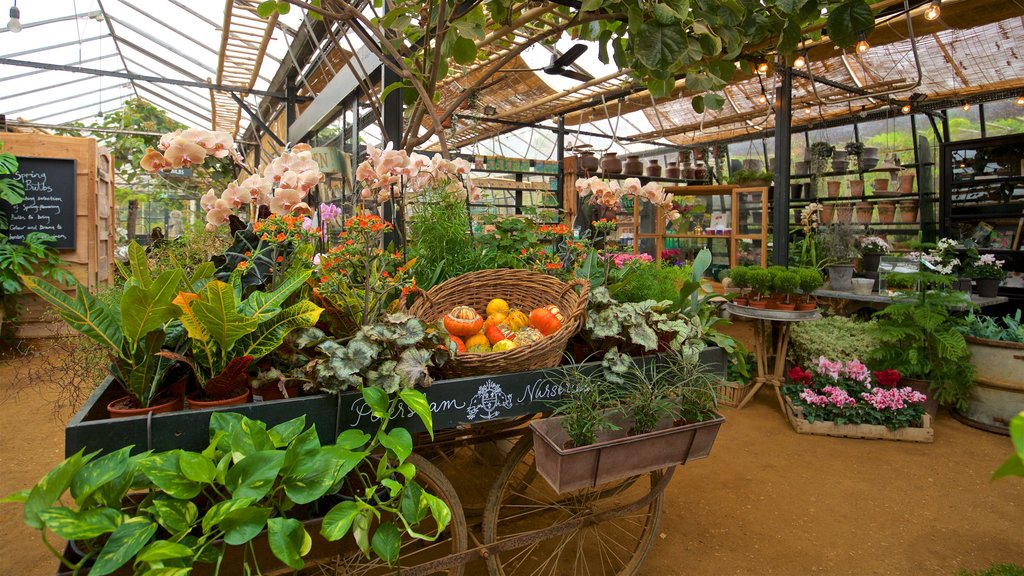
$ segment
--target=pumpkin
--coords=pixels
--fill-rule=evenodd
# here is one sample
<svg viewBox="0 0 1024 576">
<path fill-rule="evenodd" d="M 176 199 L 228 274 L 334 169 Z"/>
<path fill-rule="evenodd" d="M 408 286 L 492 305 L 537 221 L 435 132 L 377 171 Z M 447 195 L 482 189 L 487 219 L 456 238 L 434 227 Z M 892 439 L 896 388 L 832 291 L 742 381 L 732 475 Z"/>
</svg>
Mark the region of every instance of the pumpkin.
<svg viewBox="0 0 1024 576">
<path fill-rule="evenodd" d="M 484 332 L 489 342 L 492 346 L 497 342 L 502 340 L 515 338 L 515 332 L 510 329 L 506 324 L 498 324 L 485 327 Z"/>
<path fill-rule="evenodd" d="M 470 336 L 480 332 L 483 325 L 483 318 L 474 310 L 467 306 L 456 306 L 449 314 L 445 316 L 443 321 L 445 329 L 451 335 L 463 337 Z"/>
<path fill-rule="evenodd" d="M 486 347 L 489 351 L 491 344 L 487 337 L 482 332 L 469 337 L 464 341 L 468 351 L 472 352 L 475 347 Z"/>
<path fill-rule="evenodd" d="M 543 308 L 534 309 L 530 314 L 530 327 L 537 329 L 545 336 L 552 334 L 561 328 L 563 321 L 561 314 L 555 306 L 551 305 Z"/>
<path fill-rule="evenodd" d="M 539 330 L 528 327 L 524 327 L 517 331 L 516 330 L 514 341 L 520 346 L 525 346 L 538 341 L 543 338 L 543 334 Z"/>
<path fill-rule="evenodd" d="M 497 312 L 499 313 L 490 314 L 484 322 L 484 327 L 486 327 L 504 323 L 506 319 L 506 315 L 503 313 Z"/>
<path fill-rule="evenodd" d="M 517 331 L 529 325 L 529 318 L 520 310 L 516 309 L 509 312 L 506 317 L 505 322 L 512 330 Z"/>
<path fill-rule="evenodd" d="M 508 339 L 504 339 L 497 342 L 492 346 L 492 351 L 497 352 L 502 352 L 506 351 L 511 350 L 517 347 L 516 343 Z"/>
<path fill-rule="evenodd" d="M 492 316 L 499 313 L 503 315 L 508 314 L 509 310 L 509 305 L 505 300 L 497 298 L 492 300 L 487 304 L 486 311 L 487 316 Z"/>
<path fill-rule="evenodd" d="M 466 346 L 462 339 L 456 336 L 449 336 L 449 340 L 455 345 L 456 351 L 457 354 L 465 353 L 467 350 Z"/>
</svg>

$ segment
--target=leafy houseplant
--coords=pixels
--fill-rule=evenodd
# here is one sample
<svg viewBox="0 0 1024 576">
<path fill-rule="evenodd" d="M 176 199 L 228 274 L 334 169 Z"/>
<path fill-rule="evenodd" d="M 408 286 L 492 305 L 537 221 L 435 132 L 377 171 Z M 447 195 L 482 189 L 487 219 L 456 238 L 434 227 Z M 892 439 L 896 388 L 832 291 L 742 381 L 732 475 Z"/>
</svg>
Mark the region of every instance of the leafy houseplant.
<svg viewBox="0 0 1024 576">
<path fill-rule="evenodd" d="M 960 413 L 966 420 L 983 425 L 988 429 L 1006 431 L 1006 425 L 1024 405 L 1024 372 L 1020 368 L 1024 352 L 1024 326 L 1021 322 L 1022 311 L 1018 309 L 1014 315 L 1007 315 L 1000 319 L 975 315 L 973 309 L 958 328 L 964 335 L 974 373 L 975 386 L 970 392 L 966 410 Z"/>
<path fill-rule="evenodd" d="M 168 270 L 153 278 L 149 274 L 145 250 L 133 241 L 128 248 L 130 271 L 118 307 L 109 307 L 78 284 L 74 299 L 57 287 L 37 277 L 27 276 L 22 278 L 27 287 L 57 309 L 60 315 L 72 328 L 100 344 L 112 356 L 111 370 L 113 377 L 126 389 L 135 408 L 149 408 L 160 391 L 172 361 L 159 355 L 170 339 L 172 321 L 178 318 L 180 311 L 172 302 L 179 290 L 201 286 L 213 272 L 212 266 L 203 267 L 187 282 L 180 270 Z"/>
<path fill-rule="evenodd" d="M 829 160 L 832 156 L 835 149 L 832 145 L 826 142 L 814 142 L 811 146 L 811 161 L 812 173 L 817 180 L 826 170 Z"/>
<path fill-rule="evenodd" d="M 861 159 L 865 147 L 863 143 L 854 141 L 846 143 L 845 148 L 848 156 L 854 160 L 853 168 L 855 171 L 859 171 L 861 167 Z"/>
<path fill-rule="evenodd" d="M 817 239 L 817 247 L 828 269 L 829 281 L 833 290 L 848 292 L 852 290 L 853 259 L 859 255 L 856 245 L 856 232 L 853 227 L 841 225 L 831 225 L 819 233 Z"/>
<path fill-rule="evenodd" d="M 998 295 L 998 288 L 1000 283 L 1007 275 L 1003 267 L 1004 261 L 996 259 L 994 254 L 989 253 L 980 255 L 977 261 L 966 270 L 966 275 L 977 283 L 978 294 L 984 297 L 993 297 Z"/>
<path fill-rule="evenodd" d="M 91 576 L 107 575 L 132 561 L 138 573 L 187 574 L 205 564 L 218 571 L 230 547 L 241 547 L 241 566 L 224 566 L 234 573 L 262 573 L 250 551 L 255 538 L 265 536 L 276 559 L 294 571 L 304 567 L 303 557 L 310 552 L 308 509 L 326 497 L 348 489 L 350 493 L 327 512 L 320 524 L 320 535 L 332 542 L 351 534 L 362 553 L 369 557 L 371 553 L 392 565 L 398 561 L 402 534 L 429 541 L 439 537 L 452 515 L 446 504 L 417 483 L 411 436 L 404 428 L 389 428 L 390 416 L 401 403 L 417 414 L 431 431 L 430 409 L 421 393 L 409 389 L 391 398 L 378 389 L 368 389 L 363 396 L 380 423 L 372 436 L 359 430 L 342 431 L 333 445 L 321 446 L 315 427 L 305 428 L 304 415 L 269 429 L 261 422 L 227 411 L 210 415 L 210 445 L 200 453 L 181 450 L 132 454 L 130 446 L 105 455 L 76 453 L 48 473 L 36 486 L 4 499 L 23 504 L 25 522 L 41 533 L 43 541 L 65 566 L 77 573 L 87 567 Z M 84 557 L 75 561 L 64 557 L 47 541 L 47 532 L 86 544 Z M 436 531 L 416 530 L 428 516 L 435 521 Z M 70 500 L 62 498 L 70 488 Z"/>
<path fill-rule="evenodd" d="M 972 309 L 959 330 L 966 335 L 974 338 L 1015 343 L 1024 343 L 1024 325 L 1021 321 L 1021 311 L 1019 308 L 1013 316 L 1007 315 L 1001 319 L 985 316 L 977 316 Z"/>
<path fill-rule="evenodd" d="M 662 343 L 669 349 L 681 350 L 701 345 L 701 331 L 688 317 L 674 310 L 672 302 L 649 300 L 637 303 L 619 302 L 612 298 L 605 287 L 599 287 L 590 294 L 584 327 L 584 336 L 590 341 L 592 350 L 607 351 L 612 347 L 621 345 L 625 349 L 639 349 L 649 352 L 657 350 Z"/>
<path fill-rule="evenodd" d="M 747 185 L 768 186 L 773 180 L 773 175 L 769 172 L 765 171 L 747 170 L 743 169 L 731 174 L 730 182 L 739 185 Z"/>
<path fill-rule="evenodd" d="M 52 236 L 42 232 L 30 232 L 25 237 L 22 243 L 18 244 L 9 241 L 7 236 L 0 234 L 0 289 L 2 293 L 0 300 L 0 325 L 5 316 L 10 320 L 15 319 L 17 311 L 15 298 L 25 287 L 21 276 L 34 273 L 62 284 L 72 284 L 75 278 L 66 270 L 58 252 L 48 245 L 56 239 Z M 4 313 L 10 308 L 10 314 Z"/>
<path fill-rule="evenodd" d="M 930 381 L 930 388 L 935 399 L 963 410 L 967 403 L 967 394 L 972 384 L 973 372 L 964 336 L 956 329 L 963 322 L 952 314 L 951 308 L 964 305 L 964 299 L 959 295 L 946 292 L 952 281 L 951 277 L 925 272 L 919 272 L 904 275 L 919 284 L 918 292 L 898 292 L 890 305 L 875 314 L 876 323 L 871 331 L 878 344 L 869 357 L 876 364 L 896 369 L 906 377 Z"/>
<path fill-rule="evenodd" d="M 242 289 L 240 274 L 234 274 L 231 284 L 212 279 L 201 289 L 194 292 L 179 292 L 172 302 L 180 312 L 181 322 L 188 335 L 188 351 L 184 354 L 161 352 L 166 357 L 185 362 L 193 369 L 204 396 L 210 399 L 223 399 L 237 395 L 240 390 L 248 391 L 246 370 L 253 361 L 258 360 L 278 347 L 291 330 L 313 326 L 323 310 L 306 299 L 285 307 L 286 301 L 310 276 L 311 270 L 301 270 L 288 274 L 273 292 L 253 291 L 249 296 L 239 299 Z"/>
</svg>

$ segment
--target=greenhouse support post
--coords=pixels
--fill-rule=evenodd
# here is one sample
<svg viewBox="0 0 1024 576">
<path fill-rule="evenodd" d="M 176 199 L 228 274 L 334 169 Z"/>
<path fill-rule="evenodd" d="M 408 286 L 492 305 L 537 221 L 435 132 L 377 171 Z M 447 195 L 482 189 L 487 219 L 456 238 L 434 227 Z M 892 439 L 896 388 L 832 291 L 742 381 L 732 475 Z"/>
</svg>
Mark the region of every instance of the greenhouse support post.
<svg viewBox="0 0 1024 576">
<path fill-rule="evenodd" d="M 772 260 L 774 264 L 783 265 L 788 264 L 788 223 L 790 176 L 791 138 L 791 128 L 792 112 L 791 107 L 792 75 L 790 66 L 783 66 L 782 80 L 776 93 L 775 142 L 775 152 L 776 162 L 774 178 L 775 183 L 773 200 L 772 223 L 773 228 L 772 247 Z"/>
</svg>

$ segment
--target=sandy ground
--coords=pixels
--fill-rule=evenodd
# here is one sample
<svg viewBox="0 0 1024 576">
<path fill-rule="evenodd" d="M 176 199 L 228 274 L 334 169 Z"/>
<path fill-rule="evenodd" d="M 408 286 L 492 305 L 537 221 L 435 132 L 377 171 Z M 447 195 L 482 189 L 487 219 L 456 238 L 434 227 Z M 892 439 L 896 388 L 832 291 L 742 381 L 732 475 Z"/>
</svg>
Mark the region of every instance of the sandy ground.
<svg viewBox="0 0 1024 576">
<path fill-rule="evenodd" d="M 726 420 L 710 457 L 679 469 L 669 487 L 658 539 L 640 574 L 644 576 L 707 576 L 728 574 L 943 575 L 1000 562 L 1024 563 L 1024 480 L 1008 479 L 990 483 L 989 477 L 1011 451 L 1009 438 L 966 427 L 942 413 L 935 424 L 935 444 L 919 444 L 804 436 L 793 433 L 770 391 L 764 390 L 745 410 L 723 409 Z M 0 403 L 0 495 L 30 486 L 63 457 L 63 425 L 51 413 L 52 392 L 42 383 Z M 39 576 L 54 574 L 55 563 L 35 533 L 22 524 L 19 505 L 0 504 L 0 575 Z M 10 392 L 13 362 L 0 363 L 0 389 Z"/>
</svg>

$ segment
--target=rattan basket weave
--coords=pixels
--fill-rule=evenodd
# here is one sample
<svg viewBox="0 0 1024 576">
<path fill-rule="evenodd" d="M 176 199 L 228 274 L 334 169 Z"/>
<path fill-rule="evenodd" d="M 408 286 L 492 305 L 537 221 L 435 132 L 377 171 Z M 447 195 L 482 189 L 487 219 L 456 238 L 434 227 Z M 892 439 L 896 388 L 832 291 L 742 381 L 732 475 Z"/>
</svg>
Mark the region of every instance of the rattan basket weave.
<svg viewBox="0 0 1024 576">
<path fill-rule="evenodd" d="M 473 272 L 448 280 L 424 292 L 418 292 L 409 311 L 425 323 L 435 324 L 456 306 L 466 304 L 482 314 L 491 300 L 497 298 L 505 299 L 513 309 L 522 309 L 527 315 L 533 309 L 552 304 L 559 307 L 566 319 L 562 327 L 556 332 L 529 345 L 498 353 L 463 353 L 445 363 L 439 370 L 441 375 L 448 378 L 516 372 L 557 366 L 560 362 L 568 341 L 582 326 L 590 286 L 582 280 L 566 283 L 547 275 L 526 270 L 510 269 L 493 269 Z"/>
</svg>

